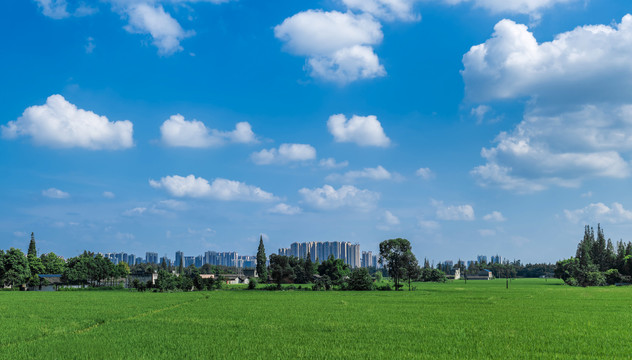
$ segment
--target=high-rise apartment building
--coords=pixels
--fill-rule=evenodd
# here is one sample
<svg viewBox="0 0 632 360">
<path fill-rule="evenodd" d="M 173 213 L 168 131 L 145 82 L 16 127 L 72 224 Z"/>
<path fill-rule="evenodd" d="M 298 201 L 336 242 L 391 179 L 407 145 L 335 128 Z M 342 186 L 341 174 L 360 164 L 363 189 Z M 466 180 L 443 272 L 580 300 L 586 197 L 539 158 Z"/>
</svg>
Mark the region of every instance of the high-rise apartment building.
<svg viewBox="0 0 632 360">
<path fill-rule="evenodd" d="M 151 264 L 158 264 L 158 253 L 154 252 L 146 252 L 146 263 Z"/>
</svg>

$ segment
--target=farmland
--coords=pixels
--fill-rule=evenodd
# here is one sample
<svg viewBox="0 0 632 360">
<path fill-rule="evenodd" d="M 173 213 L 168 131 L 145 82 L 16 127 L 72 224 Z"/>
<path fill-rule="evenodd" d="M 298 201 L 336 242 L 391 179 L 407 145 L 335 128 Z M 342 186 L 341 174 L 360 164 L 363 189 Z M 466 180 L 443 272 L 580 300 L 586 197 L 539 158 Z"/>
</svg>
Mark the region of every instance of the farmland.
<svg viewBox="0 0 632 360">
<path fill-rule="evenodd" d="M 244 290 L 180 293 L 140 293 L 123 291 L 35 292 L 0 292 L 0 359 L 60 358 L 225 358 L 246 359 L 269 358 L 501 358 L 627 358 L 632 348 L 632 288 L 611 287 L 577 288 L 562 285 L 558 280 L 519 279 L 511 282 L 508 291 L 503 280 L 438 284 L 416 283 L 417 291 L 379 292 L 248 291 Z"/>
</svg>

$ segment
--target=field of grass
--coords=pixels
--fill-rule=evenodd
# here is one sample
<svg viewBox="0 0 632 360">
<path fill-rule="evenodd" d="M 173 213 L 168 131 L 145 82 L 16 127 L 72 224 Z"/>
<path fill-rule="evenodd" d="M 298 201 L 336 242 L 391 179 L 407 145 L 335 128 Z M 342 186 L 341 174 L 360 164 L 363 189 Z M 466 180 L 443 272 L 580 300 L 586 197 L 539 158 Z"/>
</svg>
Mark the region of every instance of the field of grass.
<svg viewBox="0 0 632 360">
<path fill-rule="evenodd" d="M 632 347 L 632 287 L 572 288 L 550 280 L 521 279 L 512 281 L 507 291 L 504 280 L 457 282 L 442 284 L 415 284 L 418 290 L 398 292 L 226 291 L 182 293 L 139 293 L 123 291 L 38 293 L 34 292 L 0 292 L 0 359 L 48 358 L 53 359 L 157 359 L 268 359 L 329 359 L 333 358 L 362 359 L 388 358 L 392 359 L 483 358 L 506 359 L 600 359 L 631 358 Z"/>
</svg>

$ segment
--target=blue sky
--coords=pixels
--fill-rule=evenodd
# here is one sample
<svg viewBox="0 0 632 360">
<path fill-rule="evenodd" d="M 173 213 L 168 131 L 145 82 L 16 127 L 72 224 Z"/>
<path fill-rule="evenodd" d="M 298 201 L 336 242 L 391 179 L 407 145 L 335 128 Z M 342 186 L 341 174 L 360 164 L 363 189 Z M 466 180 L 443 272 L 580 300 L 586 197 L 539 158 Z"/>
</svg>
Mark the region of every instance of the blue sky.
<svg viewBox="0 0 632 360">
<path fill-rule="evenodd" d="M 408 237 L 417 256 L 439 261 L 496 254 L 529 262 L 558 260 L 573 254 L 585 224 L 603 223 L 608 237 L 630 241 L 632 198 L 628 191 L 632 172 L 632 15 L 627 1 L 541 0 L 331 0 L 321 1 L 193 0 L 8 0 L 0 24 L 4 48 L 0 57 L 1 95 L 0 184 L 0 248 L 27 247 L 30 232 L 35 232 L 40 250 L 72 257 L 83 250 L 144 254 L 148 250 L 172 256 L 177 249 L 193 256 L 211 250 L 255 254 L 259 234 L 265 234 L 268 253 L 297 241 L 348 241 L 361 243 L 362 250 L 376 251 L 380 241 L 395 237 Z"/>
</svg>

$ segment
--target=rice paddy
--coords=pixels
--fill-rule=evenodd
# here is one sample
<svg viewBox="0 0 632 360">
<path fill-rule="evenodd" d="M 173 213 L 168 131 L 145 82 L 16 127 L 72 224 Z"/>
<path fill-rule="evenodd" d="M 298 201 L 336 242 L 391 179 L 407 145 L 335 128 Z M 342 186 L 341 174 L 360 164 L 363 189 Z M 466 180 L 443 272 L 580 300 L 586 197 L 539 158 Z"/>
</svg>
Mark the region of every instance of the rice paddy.
<svg viewBox="0 0 632 360">
<path fill-rule="evenodd" d="M 338 359 L 384 358 L 403 359 L 493 358 L 498 359 L 602 359 L 629 358 L 632 351 L 632 287 L 575 288 L 562 285 L 558 280 L 517 279 L 505 290 L 505 280 L 456 282 L 437 284 L 416 283 L 416 291 L 380 292 L 249 291 L 244 290 L 179 293 L 140 293 L 124 291 L 58 292 L 0 292 L 0 359 L 65 358 L 96 359 L 210 359 Z"/>
</svg>

